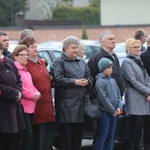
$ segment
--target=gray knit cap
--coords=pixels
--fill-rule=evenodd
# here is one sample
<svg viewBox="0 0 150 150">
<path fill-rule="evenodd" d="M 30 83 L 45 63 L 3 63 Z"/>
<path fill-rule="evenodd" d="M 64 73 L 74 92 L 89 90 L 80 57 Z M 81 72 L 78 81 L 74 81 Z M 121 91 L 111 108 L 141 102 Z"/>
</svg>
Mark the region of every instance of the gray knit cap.
<svg viewBox="0 0 150 150">
<path fill-rule="evenodd" d="M 102 72 L 107 68 L 110 66 L 114 65 L 113 64 L 111 60 L 107 58 L 101 58 L 98 63 L 98 67 L 100 72 Z"/>
</svg>

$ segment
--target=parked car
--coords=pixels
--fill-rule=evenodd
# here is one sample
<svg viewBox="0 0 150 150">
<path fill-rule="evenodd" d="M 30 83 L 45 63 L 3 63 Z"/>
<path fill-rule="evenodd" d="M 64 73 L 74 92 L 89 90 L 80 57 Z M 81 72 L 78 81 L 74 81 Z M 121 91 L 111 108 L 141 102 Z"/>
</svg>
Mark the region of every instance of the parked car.
<svg viewBox="0 0 150 150">
<path fill-rule="evenodd" d="M 129 131 L 130 123 L 129 125 L 130 119 L 130 117 L 125 115 L 119 115 L 118 120 L 115 137 L 115 140 L 121 141 L 125 141 L 127 140 L 129 135 L 128 136 Z M 47 68 L 49 72 L 52 66 L 53 61 L 62 54 L 61 48 L 56 47 L 46 46 L 41 45 L 39 46 L 38 47 L 38 51 L 40 56 L 46 58 L 48 62 L 48 64 Z M 95 120 L 92 120 L 86 117 L 85 118 L 83 134 L 83 139 L 93 139 L 95 131 L 96 125 L 96 124 Z M 59 139 L 58 126 L 56 122 L 54 122 L 53 129 L 53 146 L 57 148 L 59 148 Z M 54 91 L 53 89 L 53 93 L 54 94 Z M 53 97 L 55 96 L 53 95 Z"/>
<path fill-rule="evenodd" d="M 8 51 L 13 52 L 14 48 L 18 45 L 18 41 L 16 40 L 10 40 L 9 43 Z"/>
<path fill-rule="evenodd" d="M 46 59 L 48 66 L 47 64 L 47 69 L 49 72 L 49 74 L 52 66 L 53 61 L 58 57 L 60 56 L 62 52 L 61 48 L 48 46 L 38 45 L 38 52 L 41 57 L 45 59 Z"/>
<path fill-rule="evenodd" d="M 125 58 L 127 54 L 125 48 L 125 42 L 121 42 L 123 43 L 117 43 L 115 49 L 114 47 L 114 52 L 115 52 L 119 59 L 120 65 L 124 59 Z M 147 48 L 147 44 L 146 43 L 142 45 L 145 46 L 143 47 Z"/>
<path fill-rule="evenodd" d="M 126 56 L 125 43 L 120 43 L 115 45 L 117 46 L 114 48 L 114 52 L 115 52 L 119 59 L 120 65 Z"/>
<path fill-rule="evenodd" d="M 84 45 L 85 43 L 85 54 L 84 58 L 86 62 L 87 62 L 90 56 L 91 56 L 96 52 L 100 50 L 100 46 L 98 41 L 92 40 L 81 40 Z M 58 41 L 47 41 L 49 42 L 44 42 L 39 45 L 43 46 L 56 47 L 59 49 L 62 49 L 62 42 Z"/>
</svg>

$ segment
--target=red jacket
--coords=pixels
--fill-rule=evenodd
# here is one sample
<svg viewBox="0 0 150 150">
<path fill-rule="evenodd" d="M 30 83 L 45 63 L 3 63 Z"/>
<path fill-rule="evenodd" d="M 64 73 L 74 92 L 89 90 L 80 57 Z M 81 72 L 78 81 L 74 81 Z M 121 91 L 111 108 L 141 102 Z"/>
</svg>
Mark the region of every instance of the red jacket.
<svg viewBox="0 0 150 150">
<path fill-rule="evenodd" d="M 45 66 L 45 64 L 43 60 L 38 59 L 38 61 L 37 63 L 31 62 L 33 61 L 28 60 L 26 67 L 30 73 L 32 77 L 33 83 L 34 85 L 41 94 L 41 98 L 40 99 L 36 104 L 34 117 L 33 124 L 37 124 L 41 123 L 50 122 L 54 121 L 54 110 L 52 101 L 51 86 L 50 81 L 51 83 L 51 79 L 47 70 Z"/>
</svg>

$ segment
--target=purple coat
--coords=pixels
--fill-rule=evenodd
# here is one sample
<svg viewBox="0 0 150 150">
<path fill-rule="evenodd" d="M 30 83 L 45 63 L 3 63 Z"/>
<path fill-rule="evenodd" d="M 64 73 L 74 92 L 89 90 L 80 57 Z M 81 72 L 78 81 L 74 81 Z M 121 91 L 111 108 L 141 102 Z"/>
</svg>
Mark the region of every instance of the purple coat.
<svg viewBox="0 0 150 150">
<path fill-rule="evenodd" d="M 16 67 L 13 61 L 10 59 L 6 57 L 4 57 L 4 61 L 0 60 L 0 133 L 16 133 L 25 127 L 23 115 L 23 110 L 21 105 L 20 102 L 16 102 L 18 96 L 18 92 L 21 92 L 22 90 L 22 83 L 20 79 L 20 76 Z"/>
</svg>

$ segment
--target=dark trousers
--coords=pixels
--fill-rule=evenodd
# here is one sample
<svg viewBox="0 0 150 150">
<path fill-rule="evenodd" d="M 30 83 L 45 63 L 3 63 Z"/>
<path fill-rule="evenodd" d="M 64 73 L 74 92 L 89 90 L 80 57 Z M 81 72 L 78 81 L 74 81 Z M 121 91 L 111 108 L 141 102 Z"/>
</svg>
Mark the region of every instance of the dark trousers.
<svg viewBox="0 0 150 150">
<path fill-rule="evenodd" d="M 131 119 L 130 124 L 130 128 L 131 126 L 129 133 L 129 138 L 127 146 L 127 150 L 140 150 L 140 143 L 142 132 L 142 128 L 144 124 L 144 116 L 136 115 L 130 115 Z"/>
<path fill-rule="evenodd" d="M 79 150 L 81 149 L 82 137 L 83 127 L 83 123 L 59 123 L 59 127 L 60 141 L 60 150 Z"/>
<path fill-rule="evenodd" d="M 44 123 L 38 124 L 33 126 L 33 142 L 34 150 L 53 150 L 52 143 L 52 123 L 48 122 L 49 123 Z"/>
<path fill-rule="evenodd" d="M 24 113 L 24 119 L 26 127 L 24 130 L 20 131 L 19 136 L 19 150 L 33 150 L 33 137 L 32 126 L 32 122 L 33 114 L 30 114 Z"/>
<path fill-rule="evenodd" d="M 18 133 L 0 133 L 0 150 L 18 150 Z"/>
<path fill-rule="evenodd" d="M 144 137 L 143 135 L 144 146 L 145 150 L 150 150 L 150 115 L 148 115 L 144 117 Z"/>
</svg>

